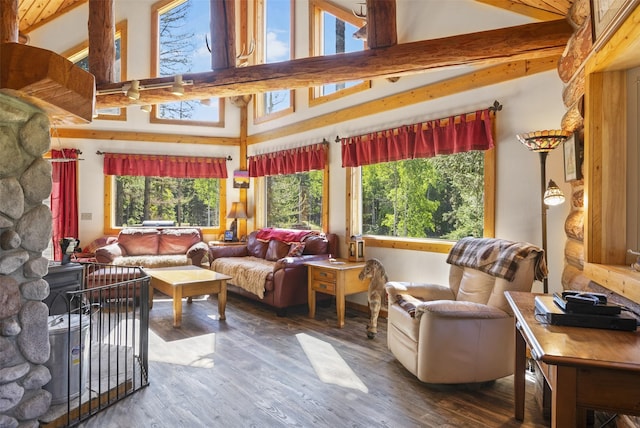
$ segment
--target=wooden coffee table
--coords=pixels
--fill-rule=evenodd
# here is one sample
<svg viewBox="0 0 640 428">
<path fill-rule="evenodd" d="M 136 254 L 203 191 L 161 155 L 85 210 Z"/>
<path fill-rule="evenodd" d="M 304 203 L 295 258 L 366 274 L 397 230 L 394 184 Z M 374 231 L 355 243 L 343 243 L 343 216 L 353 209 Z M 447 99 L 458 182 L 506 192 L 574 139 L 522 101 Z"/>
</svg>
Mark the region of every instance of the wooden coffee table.
<svg viewBox="0 0 640 428">
<path fill-rule="evenodd" d="M 173 298 L 174 327 L 180 327 L 182 316 L 182 298 L 196 296 L 206 294 L 217 294 L 218 302 L 218 310 L 220 320 L 225 320 L 225 311 L 227 295 L 226 281 L 233 277 L 225 275 L 211 270 L 191 265 L 184 266 L 150 269 L 143 269 L 151 276 L 149 291 L 149 308 L 152 308 L 154 288 Z"/>
</svg>

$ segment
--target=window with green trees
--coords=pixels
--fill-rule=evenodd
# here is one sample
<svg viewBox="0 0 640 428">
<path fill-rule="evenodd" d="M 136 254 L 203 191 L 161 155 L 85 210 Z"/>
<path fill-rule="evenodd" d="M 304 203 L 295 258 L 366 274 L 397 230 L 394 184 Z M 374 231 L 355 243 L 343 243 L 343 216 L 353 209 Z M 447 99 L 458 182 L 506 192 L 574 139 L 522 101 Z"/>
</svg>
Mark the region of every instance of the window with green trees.
<svg viewBox="0 0 640 428">
<path fill-rule="evenodd" d="M 267 226 L 297 229 L 303 229 L 322 230 L 323 170 L 314 170 L 295 174 L 266 176 L 266 200 Z"/>
<path fill-rule="evenodd" d="M 414 159 L 368 165 L 361 168 L 362 191 L 362 232 L 366 235 L 456 240 L 465 236 L 483 237 L 484 227 L 484 153 L 478 150 L 450 155 L 419 159 Z"/>
<path fill-rule="evenodd" d="M 219 227 L 220 219 L 220 198 L 221 180 L 213 178 L 200 178 L 196 179 L 163 177 L 126 176 L 114 176 L 115 187 L 114 198 L 113 226 L 117 227 L 132 226 L 140 226 L 146 220 L 153 221 L 160 220 L 173 222 L 175 226 Z"/>
</svg>

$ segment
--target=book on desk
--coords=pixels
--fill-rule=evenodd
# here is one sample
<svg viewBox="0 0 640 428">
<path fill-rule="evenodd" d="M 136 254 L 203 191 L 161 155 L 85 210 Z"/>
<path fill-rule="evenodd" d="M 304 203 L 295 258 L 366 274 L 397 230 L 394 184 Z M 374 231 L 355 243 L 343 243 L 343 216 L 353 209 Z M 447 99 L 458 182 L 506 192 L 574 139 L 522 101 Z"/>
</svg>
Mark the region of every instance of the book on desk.
<svg viewBox="0 0 640 428">
<path fill-rule="evenodd" d="M 543 295 L 535 297 L 535 310 L 536 314 L 543 317 L 546 322 L 552 325 L 607 329 L 627 331 L 635 331 L 639 322 L 634 316 L 623 310 L 621 306 L 606 302 L 580 302 L 576 300 L 567 300 L 565 296 L 555 293 L 555 295 Z"/>
</svg>

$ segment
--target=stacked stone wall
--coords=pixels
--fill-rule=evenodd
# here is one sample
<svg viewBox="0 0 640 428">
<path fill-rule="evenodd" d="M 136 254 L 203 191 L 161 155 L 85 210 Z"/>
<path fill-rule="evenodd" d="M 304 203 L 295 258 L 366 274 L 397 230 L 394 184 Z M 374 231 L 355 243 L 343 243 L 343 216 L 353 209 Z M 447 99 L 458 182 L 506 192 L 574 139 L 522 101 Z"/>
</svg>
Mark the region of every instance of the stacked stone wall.
<svg viewBox="0 0 640 428">
<path fill-rule="evenodd" d="M 52 378 L 49 370 L 43 365 L 48 360 L 50 349 L 48 333 L 48 307 L 41 301 L 49 295 L 49 284 L 43 278 L 48 272 L 48 260 L 41 255 L 47 247 L 51 236 L 51 210 L 42 202 L 50 196 L 52 185 L 50 163 L 42 157 L 50 148 L 49 119 L 40 110 L 12 97 L 0 93 L 0 427 L 39 427 L 38 418 L 48 410 L 51 402 L 51 394 L 42 387 Z"/>
</svg>

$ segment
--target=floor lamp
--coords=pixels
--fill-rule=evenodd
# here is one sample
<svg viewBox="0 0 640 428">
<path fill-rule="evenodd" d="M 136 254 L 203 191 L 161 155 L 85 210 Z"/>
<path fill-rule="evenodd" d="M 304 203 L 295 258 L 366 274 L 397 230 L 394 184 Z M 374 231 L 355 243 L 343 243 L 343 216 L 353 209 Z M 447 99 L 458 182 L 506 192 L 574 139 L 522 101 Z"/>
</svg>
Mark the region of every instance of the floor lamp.
<svg viewBox="0 0 640 428">
<path fill-rule="evenodd" d="M 548 206 L 561 204 L 565 198 L 561 191 L 552 179 L 546 187 L 546 160 L 548 153 L 554 149 L 568 138 L 569 134 L 565 131 L 561 130 L 546 130 L 544 131 L 538 131 L 517 135 L 518 140 L 530 150 L 539 154 L 540 161 L 541 177 L 540 185 L 541 191 L 540 201 L 541 205 L 542 245 L 544 251 L 545 263 L 547 260 L 547 212 Z M 543 278 L 543 293 L 548 294 L 548 277 Z"/>
</svg>

